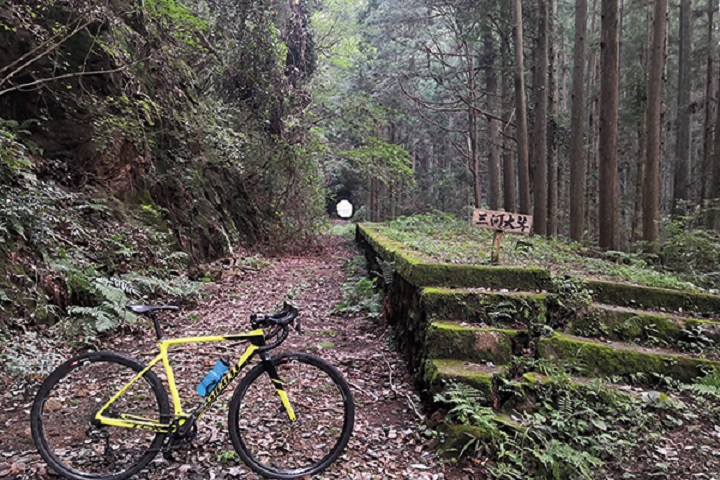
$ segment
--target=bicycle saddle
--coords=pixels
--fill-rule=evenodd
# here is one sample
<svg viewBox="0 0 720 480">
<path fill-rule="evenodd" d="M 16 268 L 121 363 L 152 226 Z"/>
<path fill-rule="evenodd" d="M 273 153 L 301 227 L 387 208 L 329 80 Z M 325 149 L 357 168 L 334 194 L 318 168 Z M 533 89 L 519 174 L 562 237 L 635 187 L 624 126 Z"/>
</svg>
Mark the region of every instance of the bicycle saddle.
<svg viewBox="0 0 720 480">
<path fill-rule="evenodd" d="M 127 309 L 137 314 L 142 314 L 165 310 L 174 311 L 179 311 L 179 306 L 167 305 L 152 306 L 140 305 L 127 305 Z"/>
</svg>

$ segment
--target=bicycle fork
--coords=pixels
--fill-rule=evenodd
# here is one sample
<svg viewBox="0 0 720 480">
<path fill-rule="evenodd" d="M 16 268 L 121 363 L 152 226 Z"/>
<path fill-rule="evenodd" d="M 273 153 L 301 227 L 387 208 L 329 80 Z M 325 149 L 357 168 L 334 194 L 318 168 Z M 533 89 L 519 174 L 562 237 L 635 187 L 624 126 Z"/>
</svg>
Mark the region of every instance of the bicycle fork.
<svg viewBox="0 0 720 480">
<path fill-rule="evenodd" d="M 260 352 L 260 358 L 265 370 L 270 377 L 290 421 L 295 422 L 297 419 L 294 409 L 285 390 L 276 368 L 272 361 L 271 356 L 268 352 Z"/>
</svg>

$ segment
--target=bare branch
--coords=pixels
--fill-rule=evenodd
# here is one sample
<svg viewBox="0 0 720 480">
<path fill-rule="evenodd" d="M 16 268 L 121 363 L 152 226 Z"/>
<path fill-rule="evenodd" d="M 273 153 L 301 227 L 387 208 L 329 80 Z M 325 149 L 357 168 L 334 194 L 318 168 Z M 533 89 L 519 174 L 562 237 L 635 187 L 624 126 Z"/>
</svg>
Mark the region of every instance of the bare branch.
<svg viewBox="0 0 720 480">
<path fill-rule="evenodd" d="M 93 71 L 87 71 L 75 72 L 47 78 L 35 80 L 35 81 L 11 87 L 4 90 L 0 90 L 0 97 L 10 92 L 51 82 L 68 78 L 82 77 L 86 76 L 108 74 L 119 72 L 127 69 L 127 65 L 111 70 Z"/>
<path fill-rule="evenodd" d="M 0 87 L 14 76 L 22 71 L 30 65 L 36 62 L 51 52 L 55 50 L 69 39 L 92 23 L 92 20 L 88 20 L 78 25 L 69 34 L 56 43 L 51 44 L 40 53 L 27 61 L 0 80 Z"/>
</svg>

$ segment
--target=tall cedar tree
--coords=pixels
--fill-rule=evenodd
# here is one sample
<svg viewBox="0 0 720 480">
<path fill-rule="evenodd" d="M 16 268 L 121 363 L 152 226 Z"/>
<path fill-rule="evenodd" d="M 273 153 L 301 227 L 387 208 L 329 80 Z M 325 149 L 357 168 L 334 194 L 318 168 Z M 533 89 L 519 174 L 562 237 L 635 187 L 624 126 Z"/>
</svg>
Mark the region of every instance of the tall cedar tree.
<svg viewBox="0 0 720 480">
<path fill-rule="evenodd" d="M 650 62 L 648 72 L 647 129 L 647 140 L 643 200 L 643 239 L 648 243 L 649 250 L 656 250 L 659 233 L 660 207 L 660 182 L 661 126 L 663 74 L 665 59 L 665 47 L 667 24 L 667 0 L 656 0 L 653 19 L 653 32 L 650 53 Z"/>
<path fill-rule="evenodd" d="M 489 152 L 488 175 L 489 173 L 488 199 L 488 203 L 491 209 L 495 210 L 499 208 L 501 200 L 500 175 L 501 171 L 500 164 L 500 157 L 498 145 L 499 127 L 499 121 L 494 117 L 488 116 L 489 128 L 488 134 Z M 488 31 L 483 38 L 485 53 L 485 66 L 487 99 L 487 106 L 489 113 L 496 115 L 500 113 L 498 105 L 499 103 L 496 66 L 495 67 L 496 60 L 494 38 L 489 24 Z"/>
<path fill-rule="evenodd" d="M 513 142 L 510 136 L 505 132 L 510 125 L 509 119 L 503 128 L 503 204 L 506 211 L 511 212 L 516 212 L 516 180 L 514 160 L 514 153 Z M 502 56 L 503 60 L 502 83 L 502 89 L 503 109 L 504 117 L 510 119 L 514 113 L 512 97 L 512 88 L 513 76 L 511 67 L 512 61 L 510 58 L 510 40 L 507 36 L 503 36 L 502 41 Z"/>
<path fill-rule="evenodd" d="M 679 47 L 678 87 L 677 98 L 677 129 L 673 203 L 674 213 L 681 213 L 687 205 L 685 205 L 690 198 L 690 174 L 691 170 L 690 159 L 691 110 L 691 78 L 692 70 L 691 65 L 692 43 L 692 0 L 682 0 L 680 6 Z"/>
<path fill-rule="evenodd" d="M 707 16 L 708 20 L 707 29 L 707 45 L 705 94 L 704 117 L 703 142 L 703 155 L 701 169 L 701 176 L 700 181 L 701 185 L 700 200 L 702 205 L 708 198 L 708 186 L 710 185 L 712 169 L 712 103 L 714 82 L 713 69 L 713 35 L 713 23 L 715 0 L 707 0 Z M 707 215 L 706 222 L 709 218 Z"/>
<path fill-rule="evenodd" d="M 709 213 L 709 227 L 712 228 L 720 229 L 720 106 L 716 107 L 717 116 L 715 128 L 714 156 L 714 162 L 711 186 L 709 193 L 710 200 L 712 206 Z M 717 63 L 720 67 L 720 62 Z"/>
<path fill-rule="evenodd" d="M 573 55 L 573 76 L 571 126 L 571 134 L 569 151 L 570 159 L 570 235 L 572 239 L 578 241 L 582 240 L 584 230 L 585 200 L 585 180 L 584 133 L 585 123 L 584 96 L 585 39 L 587 28 L 587 0 L 577 0 L 575 11 L 575 49 Z"/>
<path fill-rule="evenodd" d="M 519 208 L 520 213 L 529 214 L 531 210 L 530 199 L 529 161 L 527 119 L 527 112 L 524 75 L 523 28 L 521 0 L 513 0 L 513 9 L 515 24 L 515 75 L 514 79 L 516 103 L 516 137 L 518 152 L 518 170 Z"/>
<path fill-rule="evenodd" d="M 548 189 L 547 166 L 547 72 L 548 67 L 547 36 L 547 5 L 545 0 L 538 0 L 538 27 L 536 43 L 536 62 L 533 79 L 534 110 L 533 155 L 534 162 L 533 167 L 533 191 L 534 197 L 533 222 L 535 234 L 543 235 L 547 234 L 547 211 Z"/>
<path fill-rule="evenodd" d="M 548 187 L 547 208 L 548 212 L 547 219 L 547 236 L 556 236 L 558 232 L 558 195 L 559 191 L 558 178 L 558 149 L 557 134 L 558 116 L 557 111 L 559 99 L 559 94 L 557 76 L 558 72 L 559 50 L 557 19 L 557 0 L 549 0 L 549 14 L 547 18 L 548 44 L 548 117 L 550 121 L 547 137 L 548 141 L 547 162 L 548 167 L 547 178 Z"/>
<path fill-rule="evenodd" d="M 601 39 L 601 65 L 599 143 L 599 247 L 606 249 L 618 249 L 618 244 L 618 153 L 617 149 L 618 135 L 618 103 L 619 67 L 619 0 L 602 0 Z"/>
</svg>

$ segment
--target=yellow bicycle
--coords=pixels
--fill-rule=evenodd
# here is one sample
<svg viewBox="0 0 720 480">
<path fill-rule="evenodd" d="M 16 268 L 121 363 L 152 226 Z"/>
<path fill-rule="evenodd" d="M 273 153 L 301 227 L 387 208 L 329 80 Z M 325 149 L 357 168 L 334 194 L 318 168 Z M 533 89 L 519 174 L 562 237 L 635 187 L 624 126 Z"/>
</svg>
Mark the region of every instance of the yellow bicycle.
<svg viewBox="0 0 720 480">
<path fill-rule="evenodd" d="M 267 478 L 290 479 L 322 472 L 342 454 L 352 433 L 354 421 L 354 403 L 349 386 L 337 369 L 318 357 L 302 353 L 289 353 L 273 356 L 268 353 L 286 340 L 291 324 L 300 332 L 297 309 L 286 303 L 282 311 L 264 316 L 251 316 L 252 331 L 226 335 L 163 339 L 156 311 L 178 311 L 176 306 L 129 306 L 132 312 L 152 318 L 158 341 L 159 353 L 147 366 L 123 354 L 107 351 L 87 353 L 71 359 L 62 364 L 45 380 L 37 394 L 31 412 L 32 436 L 40 454 L 51 468 L 66 478 L 78 480 L 119 480 L 128 478 L 140 471 L 161 451 L 170 459 L 174 449 L 191 442 L 197 434 L 197 422 L 254 356 L 258 355 L 261 361 L 241 379 L 230 401 L 228 423 L 230 438 L 239 456 L 252 470 Z M 179 345 L 223 341 L 245 341 L 250 343 L 233 366 L 219 361 L 197 389 L 204 397 L 191 412 L 184 411 L 169 358 L 170 348 Z M 171 396 L 172 406 L 161 380 L 151 369 L 161 362 Z"/>
</svg>

